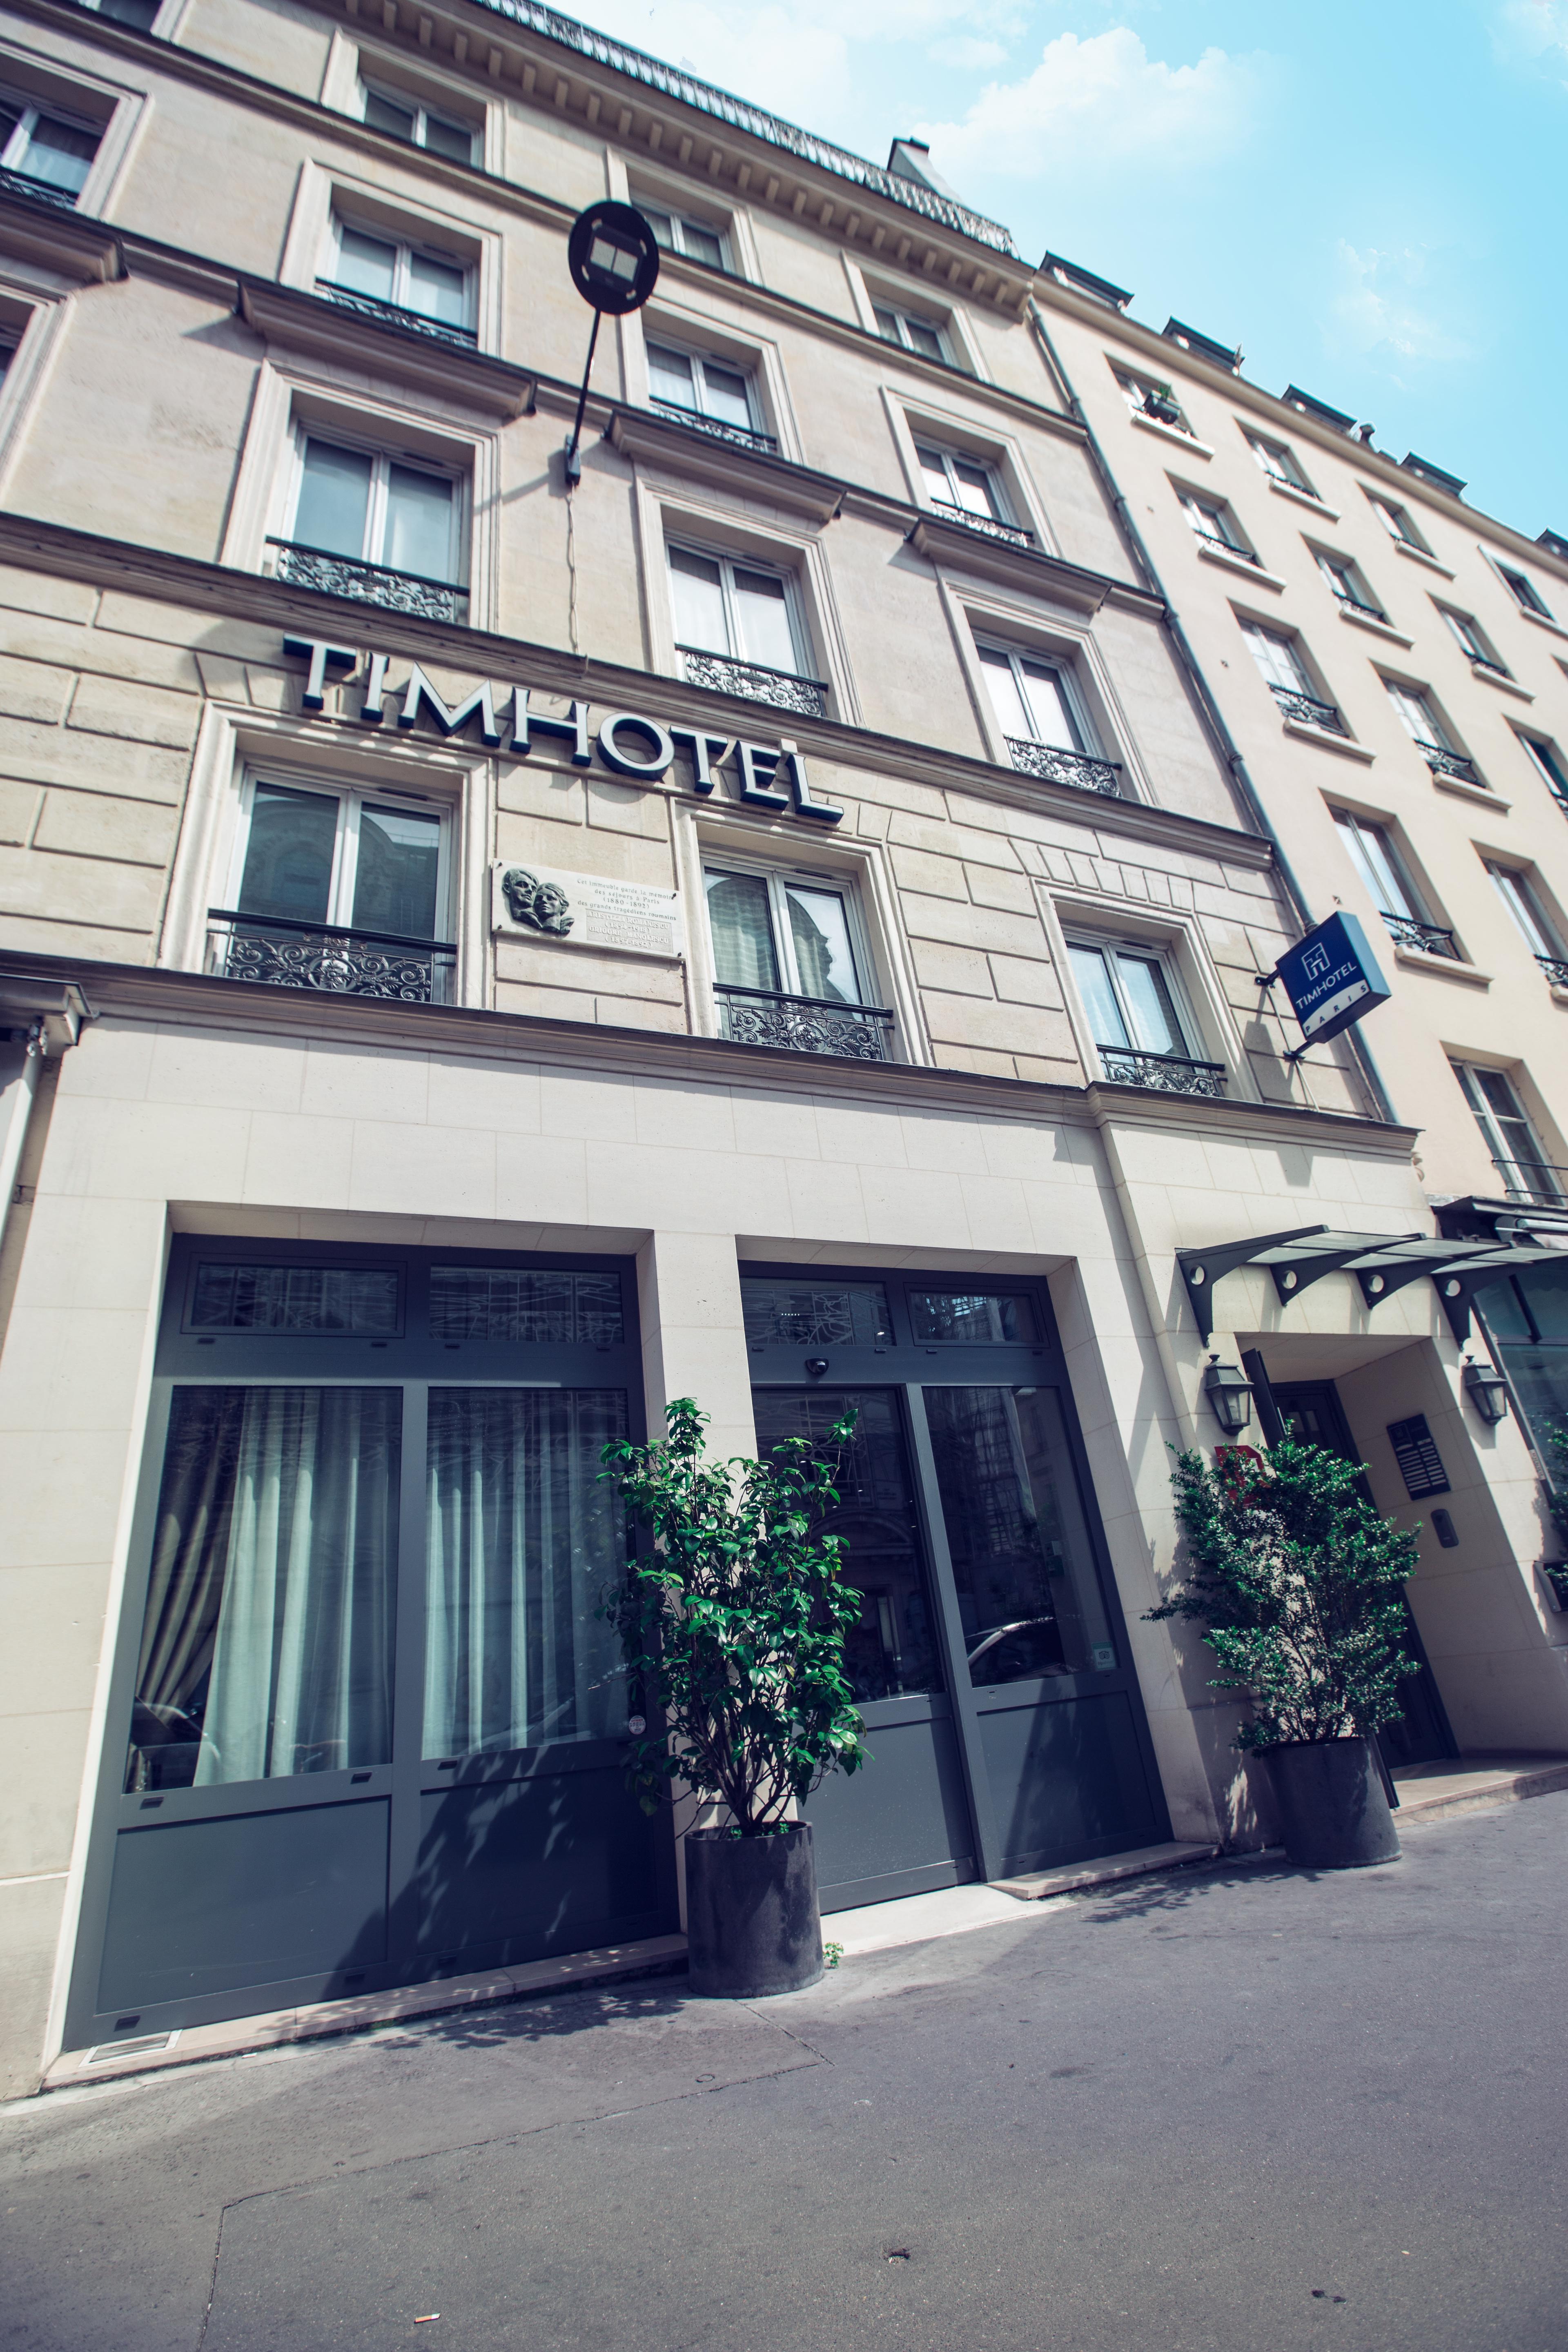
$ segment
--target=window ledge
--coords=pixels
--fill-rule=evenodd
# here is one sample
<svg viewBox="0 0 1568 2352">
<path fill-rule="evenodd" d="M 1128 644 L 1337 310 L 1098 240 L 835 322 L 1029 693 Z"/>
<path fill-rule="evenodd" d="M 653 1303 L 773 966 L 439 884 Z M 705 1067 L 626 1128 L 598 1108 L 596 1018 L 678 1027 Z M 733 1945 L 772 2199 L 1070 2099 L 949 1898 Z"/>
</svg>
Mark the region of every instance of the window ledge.
<svg viewBox="0 0 1568 2352">
<path fill-rule="evenodd" d="M 1207 459 L 1214 456 L 1213 447 L 1179 427 L 1168 425 L 1142 412 L 1129 410 L 1131 421 L 1135 427 L 1152 433 L 1168 441 L 1173 442 L 1184 451 L 1196 454 Z"/>
<path fill-rule="evenodd" d="M 1371 764 L 1376 756 L 1373 752 L 1347 737 L 1327 730 L 1309 726 L 1287 718 L 1283 722 L 1283 730 L 1287 735 L 1310 743 L 1362 764 Z M 1492 796 L 1489 793 L 1484 796 L 1489 801 Z"/>
<path fill-rule="evenodd" d="M 1552 984 L 1550 991 L 1551 997 L 1554 1003 L 1568 1006 L 1568 988 L 1558 984 Z"/>
<path fill-rule="evenodd" d="M 1307 508 L 1321 518 L 1334 521 L 1341 520 L 1339 511 L 1331 507 L 1316 494 L 1266 474 L 1265 478 L 1270 490 Z"/>
<path fill-rule="evenodd" d="M 1360 627 L 1407 649 L 1413 647 L 1414 640 L 1393 626 L 1390 623 L 1341 603 L 1339 606 L 1340 619 L 1349 625 Z"/>
<path fill-rule="evenodd" d="M 1551 615 L 1538 612 L 1521 604 L 1518 610 L 1521 617 L 1534 625 L 1543 628 L 1559 636 L 1568 636 L 1568 631 Z"/>
<path fill-rule="evenodd" d="M 1512 803 L 1503 799 L 1491 788 L 1457 778 L 1440 775 L 1433 772 L 1431 779 L 1436 789 L 1465 799 L 1501 814 L 1507 814 Z"/>
<path fill-rule="evenodd" d="M 1475 678 L 1529 703 L 1535 699 L 1534 694 L 1514 678 L 1481 663 L 1472 663 L 1472 674 Z"/>
<path fill-rule="evenodd" d="M 845 493 L 845 484 L 773 453 L 722 439 L 656 413 L 616 406 L 605 436 L 617 451 L 630 459 L 658 462 L 669 472 L 700 480 L 742 498 L 762 499 L 822 526 L 840 510 Z"/>
<path fill-rule="evenodd" d="M 1405 541 L 1388 533 L 1389 541 L 1397 553 L 1439 573 L 1444 578 L 1452 581 L 1456 576 L 1452 570 L 1426 551 L 1413 546 Z"/>
<path fill-rule="evenodd" d="M 1282 592 L 1288 584 L 1283 579 L 1269 572 L 1239 551 L 1234 552 L 1219 547 L 1209 541 L 1197 539 L 1196 543 L 1200 559 L 1219 564 L 1237 572 L 1247 579 Z"/>
<path fill-rule="evenodd" d="M 1394 961 L 1414 969 L 1426 971 L 1445 978 L 1487 990 L 1492 983 L 1492 976 L 1462 961 L 1401 945 L 1395 944 L 1393 950 Z"/>
<path fill-rule="evenodd" d="M 473 347 L 465 348 L 394 322 L 364 316 L 311 292 L 268 282 L 240 278 L 238 309 L 247 324 L 268 344 L 326 360 L 364 374 L 394 378 L 420 391 L 510 420 L 528 412 L 534 399 L 537 379 L 530 373 Z"/>
</svg>

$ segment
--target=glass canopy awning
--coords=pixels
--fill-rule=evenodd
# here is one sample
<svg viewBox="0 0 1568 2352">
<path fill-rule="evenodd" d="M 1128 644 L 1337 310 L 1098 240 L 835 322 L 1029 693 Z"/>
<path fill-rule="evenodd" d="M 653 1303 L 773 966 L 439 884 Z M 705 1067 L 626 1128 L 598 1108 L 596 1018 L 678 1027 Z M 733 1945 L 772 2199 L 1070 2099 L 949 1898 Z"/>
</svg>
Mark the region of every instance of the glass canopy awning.
<svg viewBox="0 0 1568 2352">
<path fill-rule="evenodd" d="M 1175 1255 L 1192 1309 L 1205 1345 L 1212 1338 L 1215 1319 L 1213 1291 L 1222 1277 L 1245 1266 L 1267 1266 L 1281 1304 L 1288 1304 L 1329 1273 L 1342 1271 L 1355 1276 L 1367 1308 L 1373 1308 L 1424 1275 L 1432 1280 L 1458 1343 L 1468 1340 L 1473 1294 L 1502 1276 L 1547 1260 L 1562 1261 L 1563 1251 L 1507 1241 L 1452 1242 L 1415 1234 L 1394 1236 L 1315 1226 L 1178 1250 Z"/>
</svg>

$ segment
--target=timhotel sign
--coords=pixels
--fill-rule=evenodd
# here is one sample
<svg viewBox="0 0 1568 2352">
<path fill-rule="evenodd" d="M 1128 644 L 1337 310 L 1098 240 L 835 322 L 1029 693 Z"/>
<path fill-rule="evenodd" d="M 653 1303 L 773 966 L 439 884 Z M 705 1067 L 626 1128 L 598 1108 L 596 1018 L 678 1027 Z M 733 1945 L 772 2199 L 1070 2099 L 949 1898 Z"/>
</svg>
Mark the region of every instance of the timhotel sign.
<svg viewBox="0 0 1568 2352">
<path fill-rule="evenodd" d="M 803 756 L 788 738 L 771 745 L 748 741 L 694 727 L 668 727 L 651 717 L 628 711 L 609 713 L 591 730 L 589 704 L 574 699 L 563 716 L 534 709 L 528 687 L 482 682 L 460 702 L 449 707 L 416 663 L 397 687 L 386 682 L 391 656 L 373 651 L 367 656 L 365 690 L 358 722 L 368 729 L 384 726 L 390 712 L 398 731 L 413 731 L 423 711 L 444 737 L 477 723 L 479 740 L 489 749 L 527 758 L 541 734 L 567 738 L 573 765 L 591 766 L 595 757 L 616 776 L 644 782 L 658 782 L 670 769 L 681 746 L 691 761 L 693 791 L 710 795 L 725 763 L 731 761 L 740 801 L 778 814 L 787 812 L 830 825 L 841 822 L 844 810 L 813 799 Z M 310 665 L 300 703 L 311 717 L 323 709 L 327 682 L 346 683 L 361 667 L 360 651 L 291 636 L 283 639 L 283 654 Z"/>
<path fill-rule="evenodd" d="M 1306 1041 L 1326 1042 L 1388 1000 L 1391 993 L 1356 917 L 1340 911 L 1314 928 L 1280 956 L 1274 973 L 1285 985 Z"/>
</svg>

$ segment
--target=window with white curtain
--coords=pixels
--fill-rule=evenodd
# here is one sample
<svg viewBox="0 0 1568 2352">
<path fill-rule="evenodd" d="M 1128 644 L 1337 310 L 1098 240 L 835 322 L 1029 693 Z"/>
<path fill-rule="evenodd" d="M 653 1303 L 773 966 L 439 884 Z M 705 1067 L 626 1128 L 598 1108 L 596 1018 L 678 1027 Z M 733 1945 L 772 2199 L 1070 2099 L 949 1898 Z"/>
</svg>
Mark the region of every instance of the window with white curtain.
<svg viewBox="0 0 1568 2352">
<path fill-rule="evenodd" d="M 1334 820 L 1346 852 L 1379 912 L 1423 923 L 1429 919 L 1427 910 L 1385 826 L 1346 811 L 1334 811 Z"/>
<path fill-rule="evenodd" d="M 650 395 L 656 405 L 690 414 L 752 435 L 763 432 L 763 421 L 753 377 L 733 362 L 649 340 L 647 347 Z"/>
<path fill-rule="evenodd" d="M 471 124 L 431 108 L 405 91 L 368 84 L 363 86 L 363 116 L 366 125 L 449 160 L 468 163 L 476 163 L 481 136 Z"/>
<path fill-rule="evenodd" d="M 1418 745 L 1452 752 L 1458 750 L 1444 727 L 1427 694 L 1422 689 L 1407 686 L 1396 680 L 1385 678 L 1384 685 L 1391 703 L 1404 728 Z"/>
<path fill-rule="evenodd" d="M 791 575 L 716 552 L 671 544 L 668 553 L 677 644 L 680 649 L 715 654 L 791 675 L 808 677 L 810 666 L 797 583 Z"/>
<path fill-rule="evenodd" d="M 1244 436 L 1259 467 L 1274 481 L 1315 498 L 1317 494 L 1290 447 L 1285 444 L 1248 432 Z"/>
<path fill-rule="evenodd" d="M 878 332 L 884 341 L 931 360 L 952 364 L 952 354 L 944 330 L 937 320 L 902 309 L 886 305 L 875 305 L 874 311 Z"/>
<path fill-rule="evenodd" d="M 1164 956 L 1139 945 L 1068 939 L 1068 958 L 1095 1045 L 1103 1053 L 1135 1053 L 1188 1061 L 1198 1059 L 1195 1033 L 1181 1002 L 1180 992 Z"/>
<path fill-rule="evenodd" d="M 1064 665 L 996 646 L 979 645 L 976 652 L 996 718 L 1005 736 L 1013 740 L 1032 741 L 1092 757 L 1101 754 Z"/>
<path fill-rule="evenodd" d="M 342 290 L 408 312 L 473 339 L 473 270 L 459 256 L 334 218 L 324 291 Z"/>
<path fill-rule="evenodd" d="M 925 487 L 933 505 L 953 509 L 986 520 L 1010 524 L 1014 520 L 1003 498 L 994 468 L 976 458 L 925 442 L 916 442 L 916 453 Z"/>
<path fill-rule="evenodd" d="M 33 100 L 24 92 L 0 88 L 0 167 L 38 184 L 45 193 L 76 197 L 83 187 L 102 135 L 102 125 Z"/>
<path fill-rule="evenodd" d="M 1563 1201 L 1562 1171 L 1550 1163 L 1539 1136 L 1510 1077 L 1501 1070 L 1455 1059 L 1450 1065 L 1479 1128 L 1499 1176 L 1500 1188 L 1509 1197 L 1542 1204 L 1555 1204 Z"/>
<path fill-rule="evenodd" d="M 1260 674 L 1270 687 L 1281 692 L 1317 698 L 1317 688 L 1290 636 L 1252 622 L 1241 621 L 1241 631 Z"/>
<path fill-rule="evenodd" d="M 805 997 L 823 1003 L 855 1005 L 876 1003 L 854 891 L 843 883 L 798 875 L 737 870 L 711 865 L 705 871 L 705 893 L 716 981 L 722 986 Z"/>
<path fill-rule="evenodd" d="M 437 583 L 457 584 L 463 575 L 460 484 L 451 476 L 375 451 L 304 432 L 300 434 L 290 540 L 296 545 Z"/>
<path fill-rule="evenodd" d="M 1544 961 L 1562 961 L 1565 953 L 1553 924 L 1546 914 L 1526 872 L 1489 859 L 1486 866 L 1495 888 L 1514 924 L 1532 955 Z"/>
<path fill-rule="evenodd" d="M 710 225 L 634 199 L 637 209 L 652 228 L 658 244 L 664 248 L 719 269 L 730 268 L 726 240 L 721 232 Z"/>
<path fill-rule="evenodd" d="M 1186 489 L 1178 489 L 1178 498 L 1190 526 L 1200 541 L 1256 560 L 1241 535 L 1225 502 L 1206 499 Z"/>
</svg>

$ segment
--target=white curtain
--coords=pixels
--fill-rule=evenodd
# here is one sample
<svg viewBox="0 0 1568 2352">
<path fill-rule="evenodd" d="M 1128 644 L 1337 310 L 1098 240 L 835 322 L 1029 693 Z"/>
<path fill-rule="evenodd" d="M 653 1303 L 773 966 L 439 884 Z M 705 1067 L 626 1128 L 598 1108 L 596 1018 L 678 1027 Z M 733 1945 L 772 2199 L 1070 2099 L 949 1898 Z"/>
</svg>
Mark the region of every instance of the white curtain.
<svg viewBox="0 0 1568 2352">
<path fill-rule="evenodd" d="M 427 1444 L 427 1607 L 424 1753 L 432 1758 L 526 1748 L 558 1740 L 616 1736 L 624 1729 L 625 1700 L 617 1637 L 596 1612 L 625 1560 L 624 1514 L 598 1476 L 602 1447 L 626 1433 L 625 1399 L 619 1391 L 472 1389 L 431 1390 Z"/>
</svg>

